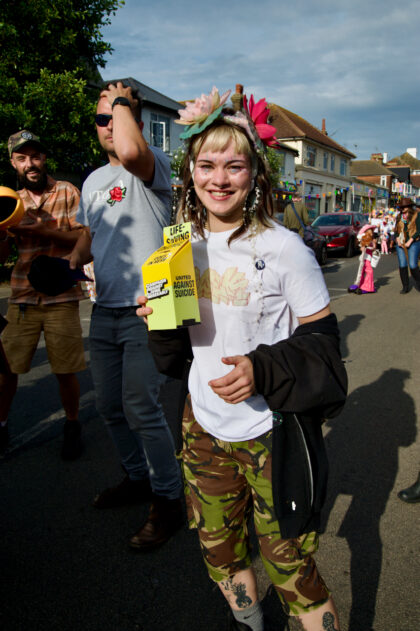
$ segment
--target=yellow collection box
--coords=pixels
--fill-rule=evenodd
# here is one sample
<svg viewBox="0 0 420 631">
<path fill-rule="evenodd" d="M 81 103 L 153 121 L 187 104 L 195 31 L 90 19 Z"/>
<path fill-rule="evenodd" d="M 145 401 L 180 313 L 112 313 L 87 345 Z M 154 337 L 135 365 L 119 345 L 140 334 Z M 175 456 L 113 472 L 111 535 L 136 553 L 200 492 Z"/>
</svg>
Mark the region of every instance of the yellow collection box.
<svg viewBox="0 0 420 631">
<path fill-rule="evenodd" d="M 149 257 L 142 266 L 144 291 L 149 301 L 149 306 L 153 308 L 153 312 L 148 318 L 148 330 L 156 330 L 175 329 L 200 323 L 200 315 L 191 241 L 191 222 L 164 227 L 163 234 L 164 244 Z"/>
<path fill-rule="evenodd" d="M 17 226 L 23 218 L 24 212 L 24 206 L 17 192 L 7 187 L 0 186 L 0 230 L 6 230 L 11 227 Z"/>
</svg>

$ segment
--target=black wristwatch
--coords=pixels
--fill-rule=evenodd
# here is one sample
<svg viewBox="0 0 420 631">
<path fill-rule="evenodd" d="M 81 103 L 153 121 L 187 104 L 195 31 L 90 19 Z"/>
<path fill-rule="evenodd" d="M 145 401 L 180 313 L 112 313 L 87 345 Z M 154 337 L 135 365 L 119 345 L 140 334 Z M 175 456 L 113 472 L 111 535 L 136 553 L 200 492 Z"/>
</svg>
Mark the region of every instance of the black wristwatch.
<svg viewBox="0 0 420 631">
<path fill-rule="evenodd" d="M 116 105 L 119 105 L 131 107 L 130 101 L 125 97 L 119 96 L 117 97 L 116 97 L 112 104 L 112 108 L 113 110 Z"/>
</svg>

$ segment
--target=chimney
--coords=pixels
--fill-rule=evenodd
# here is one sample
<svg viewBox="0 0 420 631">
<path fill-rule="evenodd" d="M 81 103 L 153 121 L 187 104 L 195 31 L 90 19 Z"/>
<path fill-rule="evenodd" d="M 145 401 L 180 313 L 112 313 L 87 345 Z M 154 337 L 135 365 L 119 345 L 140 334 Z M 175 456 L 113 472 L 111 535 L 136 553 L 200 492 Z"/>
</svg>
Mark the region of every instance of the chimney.
<svg viewBox="0 0 420 631">
<path fill-rule="evenodd" d="M 383 164 L 383 155 L 380 153 L 375 153 L 371 154 L 371 160 L 372 160 L 380 164 Z"/>
<path fill-rule="evenodd" d="M 385 165 L 388 161 L 388 154 L 389 153 L 385 152 L 383 154 L 383 162 Z"/>
<path fill-rule="evenodd" d="M 326 130 L 326 120 L 324 117 L 322 120 L 322 128 L 321 130 L 323 134 L 328 135 L 327 131 Z"/>
<path fill-rule="evenodd" d="M 234 111 L 239 111 L 242 109 L 243 99 L 243 85 L 239 84 L 236 84 L 236 87 L 235 92 L 231 97 L 231 99 Z"/>
</svg>

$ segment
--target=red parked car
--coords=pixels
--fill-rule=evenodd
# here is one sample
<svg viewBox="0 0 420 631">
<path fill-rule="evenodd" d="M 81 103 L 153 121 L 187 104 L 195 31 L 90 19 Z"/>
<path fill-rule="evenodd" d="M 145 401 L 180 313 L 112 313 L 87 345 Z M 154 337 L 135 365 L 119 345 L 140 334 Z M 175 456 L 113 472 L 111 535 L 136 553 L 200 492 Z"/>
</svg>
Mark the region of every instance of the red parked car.
<svg viewBox="0 0 420 631">
<path fill-rule="evenodd" d="M 327 248 L 329 252 L 335 251 L 344 253 L 347 257 L 352 257 L 358 250 L 357 234 L 362 226 L 369 222 L 363 214 L 354 212 L 334 212 L 332 213 L 326 213 L 319 216 L 314 220 L 312 226 L 316 227 L 319 232 L 326 237 L 327 243 Z"/>
</svg>

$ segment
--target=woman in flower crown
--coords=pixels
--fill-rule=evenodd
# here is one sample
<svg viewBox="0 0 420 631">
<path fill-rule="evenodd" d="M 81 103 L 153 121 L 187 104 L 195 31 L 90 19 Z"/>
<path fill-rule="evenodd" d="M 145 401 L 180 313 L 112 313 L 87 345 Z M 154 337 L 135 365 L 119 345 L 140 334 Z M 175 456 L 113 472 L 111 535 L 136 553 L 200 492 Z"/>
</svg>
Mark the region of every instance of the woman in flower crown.
<svg viewBox="0 0 420 631">
<path fill-rule="evenodd" d="M 316 258 L 297 235 L 274 222 L 271 188 L 264 147 L 275 143 L 275 128 L 267 123 L 269 111 L 264 101 L 244 100 L 242 110 L 236 111 L 223 107 L 230 93 L 221 96 L 214 87 L 210 95 L 201 97 L 180 112 L 187 142 L 183 187 L 178 220 L 193 222 L 192 242 L 201 317 L 201 324 L 183 330 L 148 333 L 151 347 L 161 371 L 173 376 L 181 376 L 185 360 L 192 358 L 188 384 L 190 394 L 183 421 L 183 465 L 186 482 L 186 497 L 191 526 L 197 527 L 204 559 L 211 578 L 217 583 L 230 606 L 229 629 L 263 631 L 264 619 L 257 593 L 256 577 L 251 565 L 248 520 L 253 517 L 263 563 L 288 615 L 298 616 L 306 630 L 339 630 L 339 623 L 333 600 L 312 559 L 318 545 L 319 511 L 324 499 L 327 467 L 321 429 L 321 417 L 337 415 L 344 403 L 347 384 L 339 349 L 337 320 L 330 312 L 328 293 Z M 138 315 L 145 317 L 153 311 L 140 296 Z"/>
</svg>

